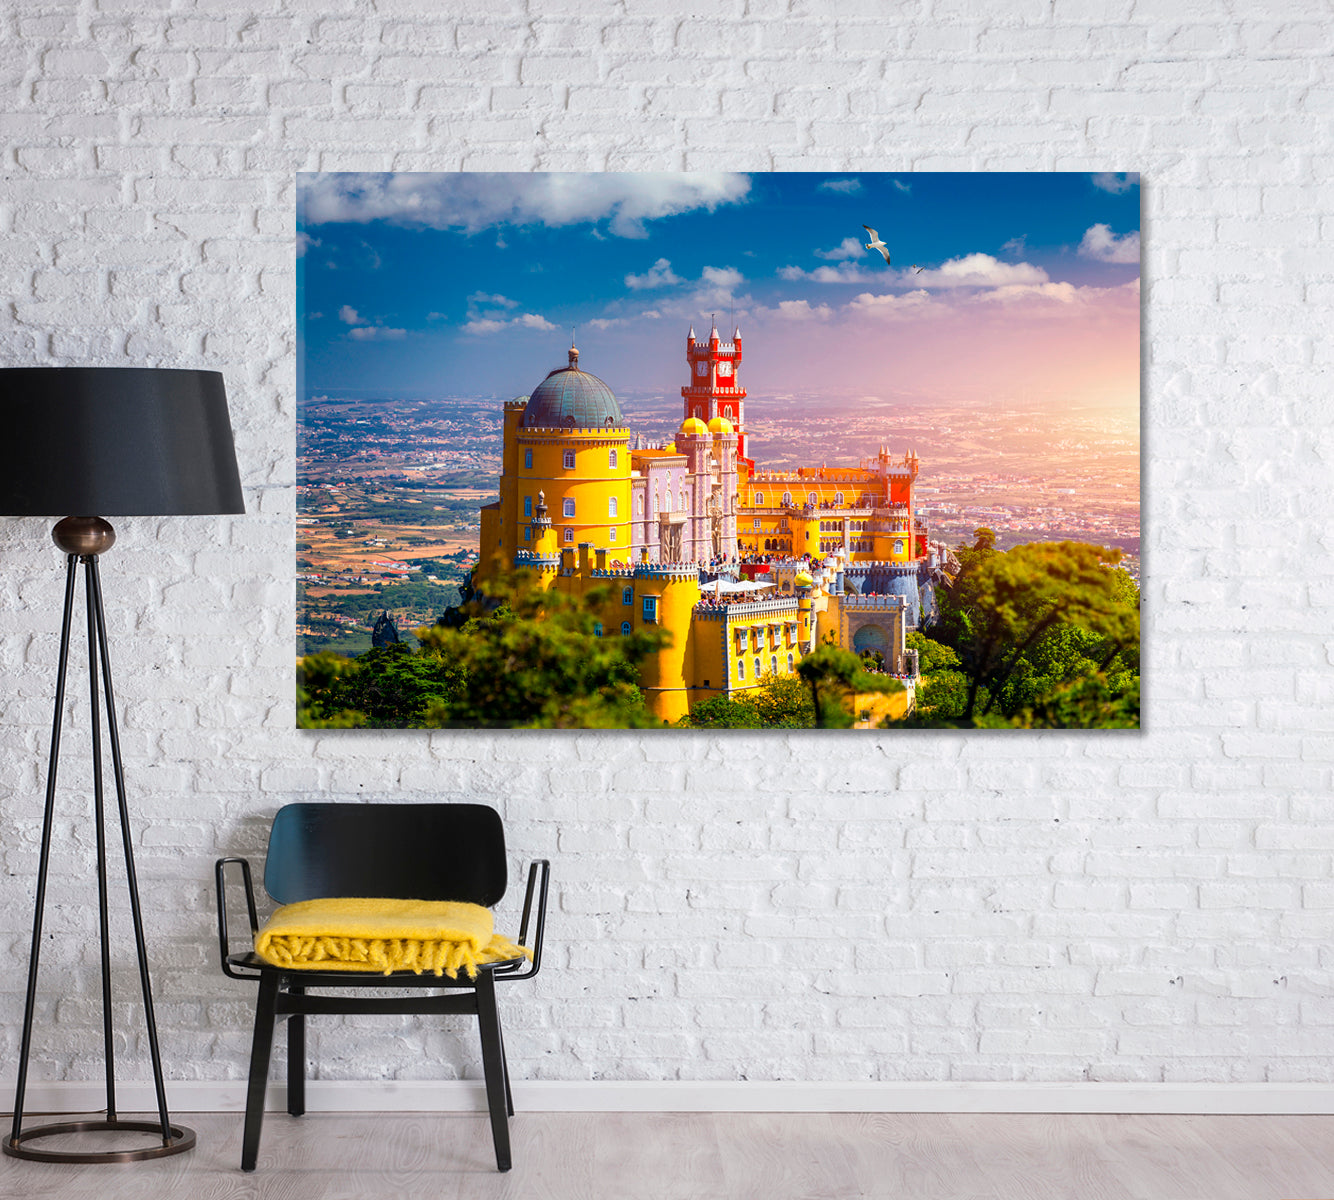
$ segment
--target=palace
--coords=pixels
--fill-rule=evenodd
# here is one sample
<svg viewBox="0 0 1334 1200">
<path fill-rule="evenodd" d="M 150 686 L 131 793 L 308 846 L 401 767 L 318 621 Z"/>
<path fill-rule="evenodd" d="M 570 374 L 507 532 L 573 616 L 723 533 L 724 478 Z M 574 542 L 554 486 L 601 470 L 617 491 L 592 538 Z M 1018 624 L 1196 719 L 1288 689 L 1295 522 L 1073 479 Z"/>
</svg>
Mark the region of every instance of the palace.
<svg viewBox="0 0 1334 1200">
<path fill-rule="evenodd" d="M 649 624 L 669 630 L 671 643 L 643 664 L 641 682 L 649 708 L 666 723 L 674 723 L 702 700 L 756 689 L 767 674 L 790 675 L 803 656 L 828 638 L 857 653 L 873 650 L 908 689 L 891 697 L 857 698 L 860 725 L 909 711 L 917 672 L 916 653 L 906 648 L 905 635 L 930 613 L 938 571 L 925 531 L 915 520 L 912 491 L 920 463 L 913 452 L 893 462 L 885 445 L 857 466 L 763 470 L 747 455 L 740 329 L 725 343 L 714 326 L 703 341 L 690 329 L 685 343 L 691 381 L 681 389 L 685 415 L 672 443 L 656 447 L 633 438 L 614 393 L 601 379 L 580 369 L 577 348 L 528 395 L 505 403 L 499 499 L 481 509 L 481 558 L 475 580 L 484 592 L 486 581 L 514 567 L 533 570 L 540 585 L 583 597 L 599 588 L 607 596 L 596 613 L 599 636 L 619 636 Z"/>
</svg>

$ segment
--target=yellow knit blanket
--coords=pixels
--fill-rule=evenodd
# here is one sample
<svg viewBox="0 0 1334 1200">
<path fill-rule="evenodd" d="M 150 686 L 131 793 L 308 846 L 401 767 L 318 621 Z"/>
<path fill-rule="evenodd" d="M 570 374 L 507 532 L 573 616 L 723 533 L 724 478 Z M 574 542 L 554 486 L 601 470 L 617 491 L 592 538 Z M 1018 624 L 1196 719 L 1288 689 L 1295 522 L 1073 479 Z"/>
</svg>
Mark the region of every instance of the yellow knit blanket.
<svg viewBox="0 0 1334 1200">
<path fill-rule="evenodd" d="M 532 951 L 494 933 L 491 910 L 471 903 L 371 898 L 334 898 L 303 901 L 277 908 L 255 938 L 255 952 L 267 962 L 282 968 L 392 973 L 401 970 L 426 971 L 456 979 L 460 966 L 475 979 L 478 965 L 532 956 Z"/>
</svg>

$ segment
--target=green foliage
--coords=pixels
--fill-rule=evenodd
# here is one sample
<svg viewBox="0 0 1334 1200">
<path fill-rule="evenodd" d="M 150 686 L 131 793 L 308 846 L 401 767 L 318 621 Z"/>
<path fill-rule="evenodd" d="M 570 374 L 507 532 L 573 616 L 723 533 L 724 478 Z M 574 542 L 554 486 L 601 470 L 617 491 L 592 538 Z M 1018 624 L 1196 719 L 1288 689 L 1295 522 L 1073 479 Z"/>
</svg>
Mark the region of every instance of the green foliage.
<svg viewBox="0 0 1334 1200">
<path fill-rule="evenodd" d="M 766 672 L 761 678 L 759 686 L 734 696 L 717 696 L 696 705 L 679 723 L 682 728 L 812 728 L 815 724 L 815 713 L 807 685 L 800 677 Z"/>
<path fill-rule="evenodd" d="M 890 693 L 903 690 L 903 685 L 896 680 L 867 672 L 859 655 L 834 644 L 831 635 L 829 640 L 804 658 L 797 667 L 798 674 L 809 688 L 816 726 L 823 728 L 850 728 L 855 721 L 850 702 L 854 694 L 871 692 Z"/>
<path fill-rule="evenodd" d="M 809 689 L 799 675 L 779 675 L 767 671 L 762 677 L 760 686 L 752 698 L 762 726 L 768 728 L 812 728 L 815 724 L 815 711 Z"/>
<path fill-rule="evenodd" d="M 1002 553 L 992 549 L 980 529 L 975 547 L 960 552 L 961 570 L 950 586 L 939 591 L 940 615 L 925 651 L 931 658 L 920 663 L 925 681 L 919 693 L 916 723 L 1000 724 L 1076 724 L 1082 717 L 1095 727 L 1128 723 L 1138 714 L 1139 594 L 1132 578 L 1112 565 L 1121 557 L 1117 550 L 1073 542 L 1025 544 Z M 938 644 L 956 652 L 958 661 L 951 665 L 932 647 Z"/>
<path fill-rule="evenodd" d="M 585 605 L 559 592 L 535 590 L 530 576 L 522 575 L 489 586 L 489 598 L 476 598 L 464 607 L 465 623 L 453 629 L 440 625 L 416 630 L 421 655 L 460 665 L 467 679 L 460 693 L 443 699 L 426 710 L 424 724 L 429 727 L 630 728 L 658 726 L 659 722 L 648 711 L 638 685 L 640 661 L 669 643 L 670 634 L 658 627 L 621 636 L 597 637 L 594 613 L 611 598 L 609 589 L 590 591 Z"/>
<path fill-rule="evenodd" d="M 354 677 L 359 668 L 355 661 L 331 652 L 324 652 L 306 656 L 299 660 L 297 675 L 297 724 L 299 728 L 351 728 L 367 725 L 366 715 L 340 704 L 335 695 L 340 686 Z"/>
<path fill-rule="evenodd" d="M 679 723 L 680 727 L 697 728 L 740 728 L 753 729 L 762 728 L 763 724 L 754 701 L 748 696 L 734 698 L 720 695 L 698 703 L 691 710 Z"/>
<path fill-rule="evenodd" d="M 420 645 L 412 650 L 405 642 L 369 651 L 354 661 L 330 654 L 308 656 L 300 662 L 299 723 L 304 727 L 553 727 L 576 728 L 649 727 L 659 724 L 646 709 L 638 684 L 640 660 L 660 647 L 668 635 L 656 629 L 621 637 L 595 637 L 592 610 L 607 598 L 590 595 L 588 607 L 555 592 L 536 592 L 528 578 L 515 578 L 492 588 L 491 598 L 474 597 L 461 613 L 463 623 L 451 629 L 438 625 L 414 630 Z"/>
</svg>

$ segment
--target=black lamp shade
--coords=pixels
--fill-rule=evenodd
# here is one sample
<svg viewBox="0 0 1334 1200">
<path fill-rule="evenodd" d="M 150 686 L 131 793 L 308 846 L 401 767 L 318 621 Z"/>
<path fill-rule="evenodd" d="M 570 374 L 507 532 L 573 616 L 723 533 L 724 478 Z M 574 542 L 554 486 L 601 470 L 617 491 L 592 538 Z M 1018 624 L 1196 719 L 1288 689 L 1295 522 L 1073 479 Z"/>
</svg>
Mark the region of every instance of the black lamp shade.
<svg viewBox="0 0 1334 1200">
<path fill-rule="evenodd" d="M 85 516 L 182 515 L 242 513 L 244 508 L 222 376 L 210 371 L 141 368 L 37 367 L 0 369 L 0 444 L 6 449 L 0 469 L 0 514 L 15 516 Z"/>
</svg>

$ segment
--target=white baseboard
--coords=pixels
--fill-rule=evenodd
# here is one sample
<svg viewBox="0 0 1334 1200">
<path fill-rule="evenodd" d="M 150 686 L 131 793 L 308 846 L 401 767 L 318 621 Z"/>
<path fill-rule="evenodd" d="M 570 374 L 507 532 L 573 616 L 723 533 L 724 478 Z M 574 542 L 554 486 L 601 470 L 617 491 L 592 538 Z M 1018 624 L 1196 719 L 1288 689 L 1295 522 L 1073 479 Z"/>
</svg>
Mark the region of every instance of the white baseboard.
<svg viewBox="0 0 1334 1200">
<path fill-rule="evenodd" d="M 941 1082 L 579 1081 L 514 1081 L 516 1111 L 583 1112 L 835 1112 L 1249 1114 L 1334 1114 L 1334 1085 L 1302 1083 L 1265 1084 Z M 481 1081 L 314 1081 L 307 1084 L 307 1109 L 311 1112 L 472 1112 L 486 1109 Z M 103 1086 L 95 1082 L 29 1082 L 25 1104 L 27 1114 L 93 1112 L 105 1108 Z M 171 1113 L 243 1111 L 245 1082 L 178 1081 L 167 1084 Z M 156 1107 L 151 1083 L 128 1083 L 118 1086 L 118 1106 L 125 1112 L 151 1111 Z M 286 1103 L 286 1086 L 274 1080 L 267 1090 L 267 1108 L 282 1112 Z M 13 1083 L 0 1084 L 0 1098 L 13 1097 Z"/>
</svg>

